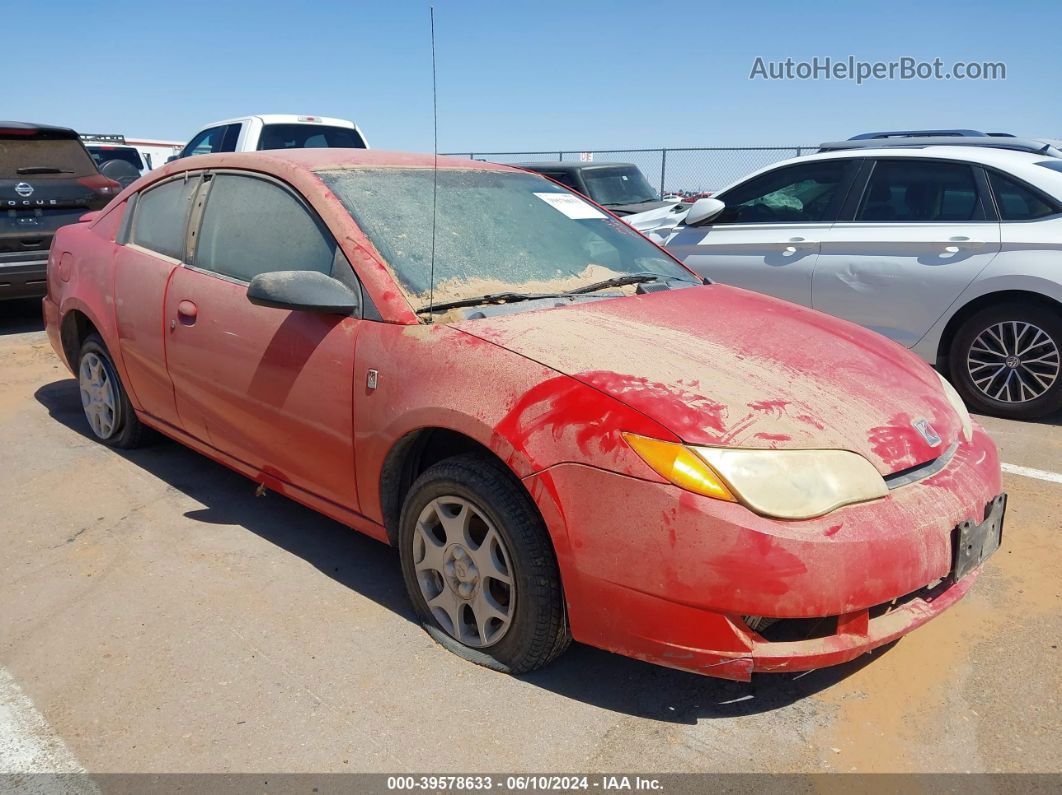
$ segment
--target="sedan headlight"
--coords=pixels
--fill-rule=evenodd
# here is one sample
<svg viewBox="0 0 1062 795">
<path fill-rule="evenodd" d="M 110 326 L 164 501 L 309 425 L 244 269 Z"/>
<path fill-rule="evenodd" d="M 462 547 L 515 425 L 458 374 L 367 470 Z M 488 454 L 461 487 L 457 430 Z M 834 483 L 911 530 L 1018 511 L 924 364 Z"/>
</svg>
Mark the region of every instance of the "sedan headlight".
<svg viewBox="0 0 1062 795">
<path fill-rule="evenodd" d="M 844 505 L 886 497 L 888 489 L 883 478 L 868 460 L 853 452 L 842 450 L 805 450 L 743 449 L 687 446 L 624 433 L 624 438 L 649 466 L 674 484 L 691 491 L 720 499 L 739 502 L 758 514 L 783 519 L 806 519 L 820 516 Z"/>
<path fill-rule="evenodd" d="M 972 441 L 973 431 L 972 420 L 968 410 L 962 398 L 946 378 L 937 372 L 939 378 L 946 398 L 959 417 L 962 427 L 962 434 L 965 441 L 968 442 Z"/>
</svg>

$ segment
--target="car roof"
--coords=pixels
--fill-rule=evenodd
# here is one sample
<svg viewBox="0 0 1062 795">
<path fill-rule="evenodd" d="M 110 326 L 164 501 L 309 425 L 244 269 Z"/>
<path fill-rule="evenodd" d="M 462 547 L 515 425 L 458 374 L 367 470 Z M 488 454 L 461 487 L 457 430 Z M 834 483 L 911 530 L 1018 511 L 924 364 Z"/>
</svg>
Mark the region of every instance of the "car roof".
<svg viewBox="0 0 1062 795">
<path fill-rule="evenodd" d="M 636 167 L 634 163 L 624 162 L 593 162 L 571 161 L 537 161 L 535 162 L 522 162 L 508 164 L 518 168 L 537 171 L 543 170 L 572 172 L 612 167 Z"/>
<path fill-rule="evenodd" d="M 883 145 L 879 147 L 825 151 L 778 161 L 751 172 L 715 191 L 714 195 L 718 196 L 733 187 L 761 174 L 781 167 L 803 163 L 837 159 L 890 158 L 940 160 L 953 160 L 990 166 L 1015 174 L 1026 179 L 1036 186 L 1049 191 L 1058 198 L 1062 199 L 1062 173 L 1040 166 L 1045 161 L 1056 161 L 1054 157 L 1045 154 L 997 148 L 989 146 L 925 145 L 912 148 Z"/>
<path fill-rule="evenodd" d="M 25 122 L 11 121 L 0 121 L 0 131 L 5 131 L 22 132 L 28 135 L 33 134 L 45 134 L 51 138 L 68 138 L 79 139 L 78 134 L 71 128 L 52 125 Z"/>
<path fill-rule="evenodd" d="M 368 167 L 432 168 L 436 161 L 440 168 L 454 169 L 518 171 L 508 165 L 441 155 L 437 157 L 430 153 L 414 153 L 373 149 L 320 147 L 265 150 L 239 153 L 218 153 L 192 156 L 174 161 L 165 166 L 166 173 L 211 168 L 247 168 L 253 170 L 256 164 L 290 167 L 309 172 L 347 168 Z"/>
<path fill-rule="evenodd" d="M 352 121 L 338 118 L 318 116 L 310 114 L 254 114 L 246 116 L 233 118 L 217 121 L 202 125 L 199 130 L 222 125 L 248 121 L 253 118 L 259 119 L 263 124 L 304 124 L 313 125 L 318 124 L 353 128 L 357 125 Z M 314 119 L 308 122 L 307 119 Z"/>
</svg>

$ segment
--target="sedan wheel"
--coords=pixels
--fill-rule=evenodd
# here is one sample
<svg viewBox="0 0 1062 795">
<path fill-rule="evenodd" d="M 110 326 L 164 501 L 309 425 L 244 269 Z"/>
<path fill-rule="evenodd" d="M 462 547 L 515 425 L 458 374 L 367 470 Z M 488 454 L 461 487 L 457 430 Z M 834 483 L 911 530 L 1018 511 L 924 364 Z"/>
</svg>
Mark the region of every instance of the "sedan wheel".
<svg viewBox="0 0 1062 795">
<path fill-rule="evenodd" d="M 78 385 L 83 409 L 90 428 L 96 439 L 108 446 L 122 448 L 139 447 L 148 437 L 147 430 L 138 419 L 102 340 L 97 334 L 90 334 L 81 346 L 77 362 Z"/>
<path fill-rule="evenodd" d="M 1042 329 L 1030 323 L 1011 321 L 997 323 L 987 328 L 976 337 L 967 356 L 967 368 L 974 385 L 987 397 L 1009 403 L 1024 403 L 1042 397 L 1058 380 L 1060 369 L 1059 343 Z"/>
<path fill-rule="evenodd" d="M 101 357 L 96 352 L 89 352 L 82 357 L 79 369 L 79 384 L 82 404 L 86 417 L 93 432 L 100 440 L 108 440 L 113 434 L 117 425 L 118 413 L 118 400 L 115 388 Z"/>
<path fill-rule="evenodd" d="M 516 596 L 509 553 L 500 535 L 487 518 L 470 502 L 460 497 L 449 495 L 432 500 L 420 513 L 413 536 L 413 557 L 421 593 L 436 620 L 455 639 L 472 648 L 488 646 L 500 641 L 512 623 Z"/>
<path fill-rule="evenodd" d="M 1042 306 L 1015 303 L 986 308 L 967 319 L 959 329 L 951 345 L 949 365 L 953 383 L 971 409 L 983 413 L 1017 419 L 1031 419 L 1040 417 L 1062 408 L 1062 316 Z"/>
<path fill-rule="evenodd" d="M 549 532 L 524 486 L 501 462 L 486 454 L 461 454 L 432 465 L 411 484 L 403 503 L 397 536 L 406 588 L 419 618 L 431 637 L 458 656 L 497 670 L 519 674 L 542 667 L 562 652 L 570 642 L 558 567 Z"/>
</svg>

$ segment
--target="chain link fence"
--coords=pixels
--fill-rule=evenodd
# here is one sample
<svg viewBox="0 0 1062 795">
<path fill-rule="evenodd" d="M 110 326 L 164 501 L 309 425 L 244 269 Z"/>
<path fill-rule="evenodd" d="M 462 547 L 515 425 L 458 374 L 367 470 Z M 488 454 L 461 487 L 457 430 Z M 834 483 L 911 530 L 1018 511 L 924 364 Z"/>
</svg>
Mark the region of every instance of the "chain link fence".
<svg viewBox="0 0 1062 795">
<path fill-rule="evenodd" d="M 448 155 L 508 164 L 522 162 L 563 161 L 620 162 L 635 164 L 662 195 L 691 195 L 716 191 L 758 169 L 784 159 L 812 153 L 818 149 L 816 145 L 789 146 L 677 148 L 569 151 L 565 150 L 513 152 L 452 152 Z"/>
</svg>

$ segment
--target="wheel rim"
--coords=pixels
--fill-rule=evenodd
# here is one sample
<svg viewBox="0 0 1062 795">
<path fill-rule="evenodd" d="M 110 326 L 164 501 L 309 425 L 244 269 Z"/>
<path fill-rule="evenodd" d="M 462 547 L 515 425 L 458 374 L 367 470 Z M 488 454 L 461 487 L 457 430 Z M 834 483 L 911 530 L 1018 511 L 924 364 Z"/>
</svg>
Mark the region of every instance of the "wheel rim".
<svg viewBox="0 0 1062 795">
<path fill-rule="evenodd" d="M 443 496 L 432 501 L 420 512 L 413 535 L 413 561 L 419 587 L 429 609 L 439 624 L 447 633 L 466 646 L 481 647 L 493 645 L 503 638 L 511 625 L 516 603 L 516 592 L 510 554 L 501 535 L 487 517 L 471 501 L 455 496 Z"/>
<path fill-rule="evenodd" d="M 114 384 L 101 356 L 94 352 L 89 352 L 82 359 L 79 370 L 79 386 L 85 415 L 94 434 L 101 439 L 108 439 L 114 433 L 117 416 L 117 396 Z"/>
<path fill-rule="evenodd" d="M 1025 403 L 1043 396 L 1057 381 L 1060 371 L 1059 343 L 1044 330 L 1032 324 L 1018 321 L 1005 321 L 989 326 L 976 337 L 970 348 L 967 358 L 967 368 L 974 385 L 982 393 L 993 400 L 1006 403 Z"/>
</svg>

